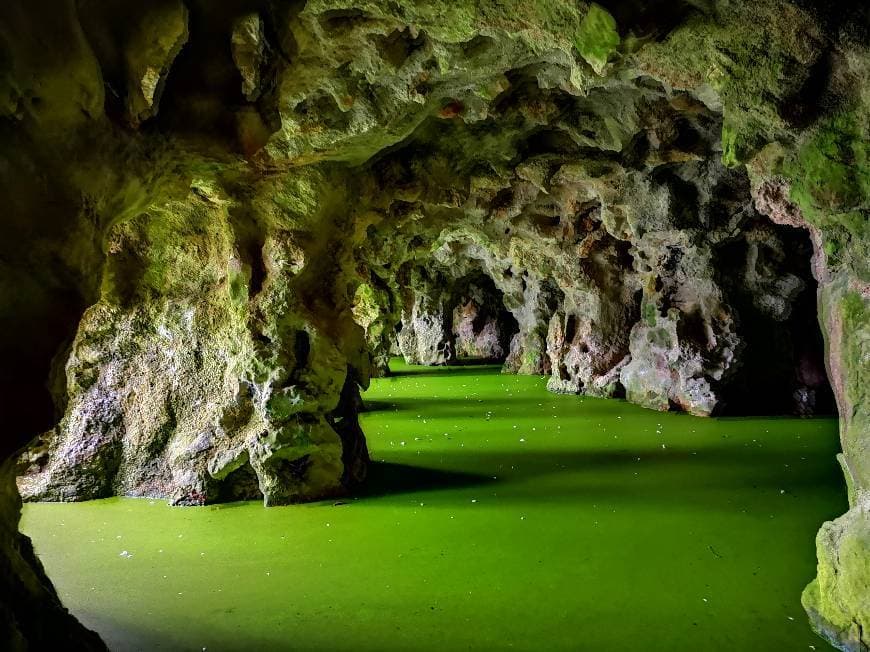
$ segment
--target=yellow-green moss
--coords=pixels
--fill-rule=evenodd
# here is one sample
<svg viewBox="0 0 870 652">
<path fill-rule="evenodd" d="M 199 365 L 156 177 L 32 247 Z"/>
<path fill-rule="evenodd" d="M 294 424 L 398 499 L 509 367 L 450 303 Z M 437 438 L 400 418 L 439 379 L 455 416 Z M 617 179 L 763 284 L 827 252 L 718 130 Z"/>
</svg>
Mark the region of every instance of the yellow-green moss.
<svg viewBox="0 0 870 652">
<path fill-rule="evenodd" d="M 592 4 L 582 22 L 575 38 L 575 46 L 581 55 L 598 74 L 602 74 L 610 56 L 615 52 L 619 45 L 620 39 L 615 19 L 604 9 L 597 4 Z"/>
</svg>

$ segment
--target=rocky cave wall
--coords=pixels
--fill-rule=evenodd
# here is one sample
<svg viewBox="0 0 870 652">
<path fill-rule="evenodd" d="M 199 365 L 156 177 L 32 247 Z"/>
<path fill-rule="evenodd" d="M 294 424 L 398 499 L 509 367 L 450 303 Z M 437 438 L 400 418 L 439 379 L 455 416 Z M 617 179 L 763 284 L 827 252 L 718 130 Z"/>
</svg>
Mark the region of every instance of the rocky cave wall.
<svg viewBox="0 0 870 652">
<path fill-rule="evenodd" d="M 272 505 L 343 492 L 363 479 L 368 454 L 355 415 L 370 374 L 384 371 L 398 331 L 405 349 L 445 362 L 455 355 L 452 284 L 475 273 L 488 277 L 517 328 L 503 353 L 508 372 L 549 374 L 552 391 L 626 397 L 645 406 L 706 414 L 731 406 L 747 409 L 759 353 L 778 343 L 782 406 L 807 412 L 824 408 L 824 386 L 811 321 L 815 285 L 828 374 L 837 400 L 850 510 L 818 533 L 819 573 L 803 597 L 817 631 L 849 650 L 867 647 L 870 466 L 870 319 L 868 117 L 870 78 L 866 8 L 803 1 L 732 2 L 474 3 L 166 0 L 135 8 L 121 1 L 10 2 L 0 8 L 0 182 L 8 206 L 0 223 L 2 391 L 9 404 L 3 458 L 38 435 L 16 464 L 3 464 L 2 539 L 3 632 L 17 649 L 50 647 L 58 636 L 83 649 L 101 645 L 66 614 L 17 525 L 20 502 L 13 478 L 29 498 L 73 500 L 116 494 L 163 496 L 183 505 L 262 495 Z"/>
<path fill-rule="evenodd" d="M 477 272 L 494 284 L 520 329 L 510 344 L 506 370 L 549 374 L 551 391 L 626 397 L 630 400 L 655 409 L 676 408 L 704 415 L 719 412 L 812 413 L 831 409 L 816 319 L 810 236 L 791 227 L 775 224 L 755 209 L 746 170 L 726 168 L 721 161 L 722 113 L 687 93 L 674 93 L 649 77 L 638 77 L 578 99 L 561 89 L 546 89 L 540 66 L 522 70 L 485 117 L 471 116 L 468 121 L 433 118 L 398 148 L 369 165 L 378 188 L 401 187 L 401 195 L 378 209 L 378 222 L 369 226 L 367 247 L 359 253 L 379 286 L 393 284 L 391 295 L 402 310 L 382 309 L 381 321 L 401 318 L 398 340 L 407 362 L 441 365 L 455 358 L 452 287 L 468 274 Z M 756 401 L 757 390 L 773 384 L 781 395 L 767 390 L 765 405 Z M 391 339 L 394 330 L 387 322 L 377 336 Z M 611 114 L 622 118 L 617 127 L 606 123 Z M 470 143 L 479 148 L 475 155 L 462 151 Z M 373 342 L 373 349 L 386 350 L 388 344 Z"/>
</svg>

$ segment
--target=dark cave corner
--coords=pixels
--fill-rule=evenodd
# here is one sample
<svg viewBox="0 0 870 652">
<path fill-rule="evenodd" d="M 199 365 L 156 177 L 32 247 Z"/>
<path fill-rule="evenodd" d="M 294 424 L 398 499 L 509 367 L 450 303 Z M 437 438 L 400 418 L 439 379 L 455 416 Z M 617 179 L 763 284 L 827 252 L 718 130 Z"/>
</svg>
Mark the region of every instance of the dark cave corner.
<svg viewBox="0 0 870 652">
<path fill-rule="evenodd" d="M 737 326 L 743 338 L 735 371 L 721 385 L 721 406 L 716 413 L 725 416 L 781 415 L 808 416 L 835 416 L 837 412 L 835 399 L 825 367 L 825 346 L 819 319 L 818 284 L 811 271 L 813 247 L 807 230 L 764 222 L 741 238 L 723 245 L 717 253 L 717 267 L 722 270 L 722 284 L 735 311 Z"/>
<path fill-rule="evenodd" d="M 255 471 L 248 463 L 244 463 L 237 469 L 229 474 L 217 484 L 217 489 L 213 496 L 209 498 L 208 503 L 224 503 L 253 500 L 262 501 L 264 497 L 259 485 L 259 481 Z"/>
</svg>

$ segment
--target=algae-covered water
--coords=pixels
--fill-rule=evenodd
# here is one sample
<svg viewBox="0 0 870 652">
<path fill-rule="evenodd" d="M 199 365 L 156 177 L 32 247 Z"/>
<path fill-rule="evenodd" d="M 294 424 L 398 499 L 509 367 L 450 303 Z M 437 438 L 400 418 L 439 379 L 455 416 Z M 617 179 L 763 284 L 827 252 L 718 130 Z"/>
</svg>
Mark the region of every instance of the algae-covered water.
<svg viewBox="0 0 870 652">
<path fill-rule="evenodd" d="M 116 499 L 78 504 L 32 504 L 25 507 L 23 524 L 67 606 L 117 650 L 515 650 L 774 651 L 831 649 L 810 630 L 798 597 L 815 570 L 814 537 L 821 522 L 845 511 L 843 485 L 834 457 L 838 447 L 835 419 L 705 419 L 652 412 L 621 402 L 548 394 L 542 378 L 501 375 L 496 367 L 411 368 L 397 363 L 395 377 L 375 381 L 365 397 L 371 409 L 362 419 L 375 463 L 367 495 L 345 501 L 265 509 L 257 502 L 195 508 L 171 508 L 163 501 Z"/>
</svg>

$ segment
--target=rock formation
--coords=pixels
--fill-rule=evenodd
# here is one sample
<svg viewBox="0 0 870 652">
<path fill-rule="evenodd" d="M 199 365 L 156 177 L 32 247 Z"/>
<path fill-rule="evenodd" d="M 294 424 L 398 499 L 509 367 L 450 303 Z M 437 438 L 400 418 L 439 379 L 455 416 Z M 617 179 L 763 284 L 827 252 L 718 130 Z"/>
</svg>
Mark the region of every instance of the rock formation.
<svg viewBox="0 0 870 652">
<path fill-rule="evenodd" d="M 18 457 L 19 488 L 28 499 L 79 500 L 117 494 L 167 497 L 181 505 L 261 496 L 271 505 L 343 493 L 364 478 L 368 452 L 355 416 L 370 375 L 384 373 L 396 342 L 410 361 L 441 364 L 463 355 L 503 359 L 507 372 L 547 374 L 551 391 L 621 397 L 651 408 L 695 412 L 825 412 L 829 378 L 839 413 L 850 510 L 818 534 L 819 573 L 803 597 L 816 630 L 846 650 L 870 646 L 870 522 L 870 362 L 870 163 L 870 62 L 867 8 L 801 0 L 654 2 L 399 2 L 159 0 L 141 7 L 117 0 L 12 1 L 0 8 L 0 186 L 8 203 L 0 225 L 1 389 L 8 409 L 3 459 L 37 436 Z M 48 647 L 61 635 L 82 649 L 100 647 L 63 610 L 17 526 L 19 507 L 11 462 L 3 468 L 0 587 L 17 598 L 0 612 L 0 624 L 17 649 Z"/>
</svg>

